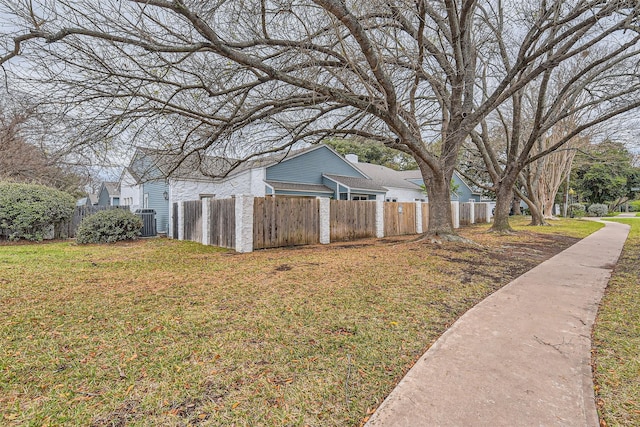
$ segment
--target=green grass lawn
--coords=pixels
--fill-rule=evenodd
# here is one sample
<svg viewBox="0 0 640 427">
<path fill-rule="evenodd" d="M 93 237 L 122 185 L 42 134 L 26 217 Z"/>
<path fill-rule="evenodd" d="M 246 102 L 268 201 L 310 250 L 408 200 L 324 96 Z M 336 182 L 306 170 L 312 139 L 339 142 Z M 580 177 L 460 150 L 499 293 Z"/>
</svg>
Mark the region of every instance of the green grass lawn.
<svg viewBox="0 0 640 427">
<path fill-rule="evenodd" d="M 487 226 L 466 227 L 460 233 L 482 245 L 450 243 L 439 246 L 412 241 L 412 237 L 261 251 L 243 255 L 194 243 L 155 239 L 109 245 L 80 246 L 70 243 L 0 245 L 0 424 L 21 426 L 64 425 L 116 426 L 198 425 L 231 425 L 354 426 L 362 424 L 423 352 L 458 317 L 489 294 L 538 263 L 601 226 L 593 222 L 567 220 L 504 237 L 485 233 Z M 524 220 L 514 219 L 516 228 L 524 230 Z"/>
<path fill-rule="evenodd" d="M 614 271 L 599 310 L 593 336 L 596 390 L 598 407 L 601 418 L 604 422 L 603 426 L 640 426 L 640 219 L 615 219 L 615 221 L 630 224 L 632 228 L 622 254 Z"/>
</svg>

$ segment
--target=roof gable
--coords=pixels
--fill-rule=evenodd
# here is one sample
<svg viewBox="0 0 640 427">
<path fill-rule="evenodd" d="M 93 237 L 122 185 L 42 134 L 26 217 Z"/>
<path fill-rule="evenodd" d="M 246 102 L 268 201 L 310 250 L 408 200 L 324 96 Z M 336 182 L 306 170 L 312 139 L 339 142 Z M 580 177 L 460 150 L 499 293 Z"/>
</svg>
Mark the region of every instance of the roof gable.
<svg viewBox="0 0 640 427">
<path fill-rule="evenodd" d="M 367 176 L 360 171 L 331 148 L 325 145 L 319 145 L 296 152 L 270 165 L 266 166 L 266 179 L 269 181 L 282 181 L 315 184 L 322 184 L 322 178 L 323 174 L 329 174 L 357 178 L 367 178 Z"/>
</svg>

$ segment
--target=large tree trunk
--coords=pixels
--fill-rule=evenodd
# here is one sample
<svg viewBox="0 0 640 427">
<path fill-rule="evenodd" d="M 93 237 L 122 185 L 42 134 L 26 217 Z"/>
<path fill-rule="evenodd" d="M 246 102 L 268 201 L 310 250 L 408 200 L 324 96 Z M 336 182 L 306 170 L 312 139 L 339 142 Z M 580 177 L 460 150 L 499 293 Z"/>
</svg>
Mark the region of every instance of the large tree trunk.
<svg viewBox="0 0 640 427">
<path fill-rule="evenodd" d="M 538 205 L 534 203 L 535 204 L 528 205 L 532 217 L 531 222 L 529 225 L 535 226 L 542 225 L 548 225 L 545 220 L 544 216 L 542 212 L 538 207 Z"/>
<path fill-rule="evenodd" d="M 443 172 L 435 173 L 424 164 L 420 164 L 420 167 L 427 192 L 429 204 L 429 224 L 427 232 L 429 234 L 436 235 L 442 237 L 455 236 L 456 234 L 453 227 L 450 194 L 450 178 Z"/>
<path fill-rule="evenodd" d="M 513 231 L 509 223 L 509 216 L 512 205 L 513 195 L 513 187 L 501 185 L 496 192 L 496 204 L 494 214 L 493 224 L 489 231 L 493 232 L 506 233 Z"/>
<path fill-rule="evenodd" d="M 509 223 L 509 216 L 514 198 L 514 188 L 517 178 L 517 169 L 512 168 L 504 174 L 504 179 L 497 185 L 496 196 L 496 204 L 493 224 L 489 231 L 492 232 L 505 233 L 514 232 Z"/>
</svg>

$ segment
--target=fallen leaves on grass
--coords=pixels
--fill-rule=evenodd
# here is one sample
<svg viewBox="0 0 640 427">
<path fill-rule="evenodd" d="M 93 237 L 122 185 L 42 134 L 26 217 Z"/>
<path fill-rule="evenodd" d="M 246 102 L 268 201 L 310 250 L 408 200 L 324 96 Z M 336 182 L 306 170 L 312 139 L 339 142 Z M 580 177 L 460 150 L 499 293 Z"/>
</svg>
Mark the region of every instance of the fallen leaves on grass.
<svg viewBox="0 0 640 427">
<path fill-rule="evenodd" d="M 0 288 L 0 410 L 12 423 L 98 425 L 172 425 L 177 417 L 186 423 L 274 425 L 359 425 L 383 399 L 432 342 L 465 311 L 515 277 L 576 241 L 562 234 L 530 232 L 504 236 L 486 234 L 486 225 L 462 229 L 460 234 L 478 244 L 414 242 L 414 236 L 298 248 L 259 251 L 239 256 L 228 256 L 229 252 L 195 243 L 158 239 L 106 246 L 78 246 L 67 244 L 0 246 L 2 284 Z M 67 405 L 75 390 L 88 390 L 99 395 Z"/>
</svg>

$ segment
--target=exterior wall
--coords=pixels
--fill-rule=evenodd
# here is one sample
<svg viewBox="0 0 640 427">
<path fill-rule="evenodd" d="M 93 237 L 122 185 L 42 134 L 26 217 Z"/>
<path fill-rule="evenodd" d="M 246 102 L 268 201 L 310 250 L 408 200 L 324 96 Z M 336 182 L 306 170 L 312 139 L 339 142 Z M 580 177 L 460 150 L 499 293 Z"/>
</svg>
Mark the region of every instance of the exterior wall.
<svg viewBox="0 0 640 427">
<path fill-rule="evenodd" d="M 298 183 L 323 184 L 323 174 L 331 174 L 362 178 L 366 177 L 346 161 L 327 147 L 321 147 L 315 150 L 307 152 L 298 156 L 281 162 L 277 164 L 266 168 L 266 180 L 293 182 Z"/>
<path fill-rule="evenodd" d="M 458 175 L 454 173 L 452 180 L 453 183 L 458 186 L 457 192 L 457 198 L 456 195 L 452 195 L 452 200 L 457 200 L 461 202 L 469 202 L 470 200 L 474 200 L 474 202 L 480 202 L 480 195 L 474 195 L 471 191 L 468 186 Z"/>
<path fill-rule="evenodd" d="M 153 209 L 156 211 L 156 225 L 158 233 L 164 233 L 168 232 L 169 222 L 169 201 L 165 199 L 163 193 L 169 189 L 168 184 L 163 180 L 157 180 L 144 183 L 141 189 L 143 201 L 146 195 L 148 202 L 148 206 L 144 208 Z M 141 203 L 141 208 L 145 207 Z"/>
<path fill-rule="evenodd" d="M 137 184 L 134 179 L 129 173 L 125 171 L 122 176 L 120 183 L 121 188 L 121 192 L 120 197 L 121 205 L 128 203 L 129 209 L 133 212 L 137 209 L 141 209 L 141 185 Z"/>
<path fill-rule="evenodd" d="M 427 201 L 427 195 L 420 190 L 414 190 L 403 188 L 392 187 L 386 186 L 388 190 L 386 194 L 386 199 L 397 199 L 394 201 L 401 202 L 412 202 L 418 199 L 422 201 Z"/>
<path fill-rule="evenodd" d="M 264 182 L 265 178 L 265 168 L 257 168 L 249 170 L 250 182 L 250 194 L 257 197 L 264 197 L 266 194 L 266 187 Z"/>
</svg>

